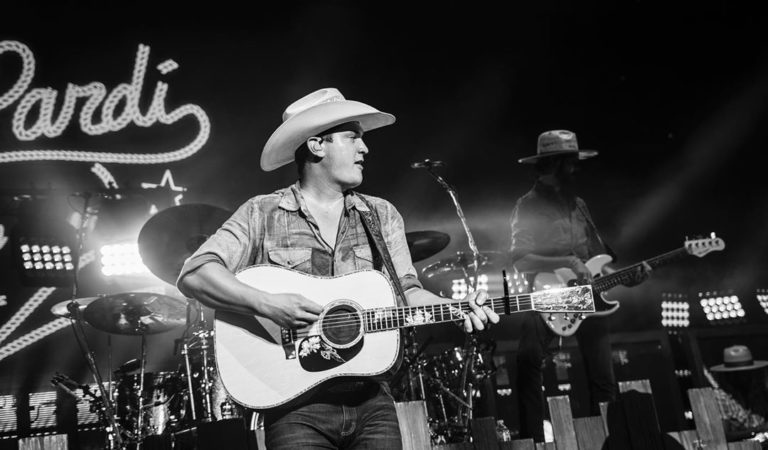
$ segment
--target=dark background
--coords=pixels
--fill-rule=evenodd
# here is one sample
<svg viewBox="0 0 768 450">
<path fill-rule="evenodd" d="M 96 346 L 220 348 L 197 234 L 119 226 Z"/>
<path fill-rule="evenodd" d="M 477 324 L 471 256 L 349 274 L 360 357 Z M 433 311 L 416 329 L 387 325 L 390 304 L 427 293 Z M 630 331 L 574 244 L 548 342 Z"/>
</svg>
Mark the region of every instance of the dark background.
<svg viewBox="0 0 768 450">
<path fill-rule="evenodd" d="M 619 255 L 617 268 L 681 246 L 685 238 L 715 232 L 726 241 L 726 250 L 659 269 L 647 283 L 632 289 L 618 288 L 611 292 L 623 305 L 612 321 L 613 332 L 638 332 L 659 328 L 661 292 L 687 293 L 695 310 L 699 291 L 731 289 L 741 297 L 750 323 L 765 322 L 765 313 L 755 304 L 754 289 L 766 286 L 768 200 L 763 165 L 768 114 L 768 51 L 764 45 L 766 16 L 740 2 L 539 2 L 503 5 L 484 3 L 291 2 L 285 6 L 253 4 L 249 9 L 225 1 L 202 4 L 138 2 L 105 8 L 100 2 L 33 3 L 4 10 L 0 22 L 0 40 L 18 40 L 31 47 L 37 64 L 31 87 L 52 87 L 62 96 L 67 85 L 100 81 L 110 88 L 130 80 L 139 43 L 152 47 L 141 103 L 147 105 L 157 80 L 168 83 L 167 110 L 192 102 L 205 110 L 211 122 L 211 136 L 200 151 L 186 160 L 160 165 L 105 164 L 123 188 L 158 182 L 169 168 L 176 184 L 187 188 L 181 203 L 204 203 L 231 210 L 253 195 L 270 192 L 295 180 L 292 166 L 265 174 L 258 166 L 260 151 L 289 103 L 316 89 L 335 86 L 349 99 L 363 101 L 397 116 L 395 125 L 365 135 L 370 151 L 362 191 L 390 199 L 405 217 L 406 231 L 433 230 L 450 234 L 450 247 L 417 265 L 418 269 L 469 247 L 449 195 L 425 172 L 412 170 L 408 164 L 428 157 L 446 162 L 441 174 L 454 186 L 480 250 L 504 250 L 509 244 L 509 215 L 516 199 L 528 190 L 535 177 L 516 159 L 534 154 L 537 134 L 553 128 L 576 131 L 581 148 L 600 150 L 599 156 L 583 165 L 579 187 L 604 238 Z M 110 152 L 160 153 L 185 145 L 199 132 L 190 117 L 172 125 L 134 126 L 101 136 L 87 136 L 73 121 L 62 136 L 21 143 L 10 130 L 16 103 L 0 112 L 0 152 L 23 149 L 74 149 Z M 89 377 L 71 333 L 67 328 L 0 362 L 0 393 L 45 390 L 52 372 L 61 371 L 84 381 Z M 66 193 L 100 188 L 88 162 L 20 162 L 0 164 L 0 188 L 7 192 L 48 186 Z M 104 280 L 94 264 L 83 270 L 79 296 L 118 293 L 151 286 L 173 293 L 173 287 L 156 279 Z M 2 273 L 0 323 L 4 323 L 36 289 L 19 285 L 8 245 L 0 251 Z M 150 337 L 149 370 L 171 370 L 179 363 L 172 347 L 181 330 Z M 72 294 L 60 288 L 0 346 L 53 319 L 49 308 Z M 19 58 L 5 53 L 0 56 L 0 92 L 7 91 L 19 75 Z M 138 337 L 113 336 L 114 364 L 138 356 Z M 461 345 L 462 335 L 452 327 L 437 327 L 420 334 L 444 345 Z M 506 318 L 488 337 L 515 346 L 517 318 Z M 17 201 L 4 193 L 0 221 L 9 233 L 17 222 Z M 99 362 L 105 365 L 106 335 L 90 330 Z M 171 57 L 181 67 L 164 76 L 153 67 Z M 150 199 L 161 208 L 170 206 L 173 192 Z M 54 207 L 68 213 L 65 196 Z M 707 327 L 700 313 L 694 326 Z"/>
</svg>

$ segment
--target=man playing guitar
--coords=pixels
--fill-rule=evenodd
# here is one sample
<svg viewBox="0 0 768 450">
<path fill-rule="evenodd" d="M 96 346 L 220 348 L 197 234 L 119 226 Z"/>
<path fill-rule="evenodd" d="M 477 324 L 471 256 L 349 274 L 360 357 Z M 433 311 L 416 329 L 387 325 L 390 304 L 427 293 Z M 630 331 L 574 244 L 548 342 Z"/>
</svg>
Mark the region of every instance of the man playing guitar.
<svg viewBox="0 0 768 450">
<path fill-rule="evenodd" d="M 364 132 L 392 124 L 396 118 L 359 102 L 346 100 L 337 89 L 327 88 L 311 93 L 288 106 L 283 115 L 283 122 L 266 143 L 261 156 L 261 169 L 270 171 L 295 161 L 298 167 L 298 183 L 270 194 L 253 197 L 242 205 L 226 223 L 187 260 L 179 276 L 178 286 L 182 292 L 217 310 L 264 317 L 285 329 L 295 330 L 317 322 L 323 310 L 319 304 L 285 286 L 284 293 L 266 292 L 241 281 L 234 275 L 252 264 L 269 264 L 316 276 L 331 277 L 368 269 L 383 270 L 393 283 L 400 283 L 408 306 L 452 302 L 423 289 L 417 278 L 407 244 L 402 217 L 391 203 L 379 198 L 361 195 L 351 191 L 362 183 L 364 160 L 369 151 L 362 138 Z M 331 379 L 299 402 L 265 411 L 265 438 L 268 449 L 284 449 L 303 446 L 329 448 L 401 448 L 401 442 L 394 402 L 385 383 L 358 377 Z M 498 322 L 499 316 L 485 305 L 487 294 L 478 290 L 466 297 L 471 309 L 462 317 L 465 331 L 482 330 L 490 322 Z M 396 276 L 383 269 L 381 261 L 388 257 L 378 250 L 363 219 L 365 212 L 377 218 Z M 313 351 L 309 340 L 305 350 Z"/>
<path fill-rule="evenodd" d="M 592 283 L 592 275 L 585 264 L 588 259 L 602 253 L 612 253 L 600 237 L 583 200 L 573 192 L 573 184 L 579 161 L 598 155 L 595 150 L 579 150 L 575 133 L 565 130 L 546 131 L 539 136 L 536 155 L 520 159 L 519 163 L 534 164 L 538 177 L 532 189 L 518 200 L 511 216 L 511 259 L 516 270 L 532 275 L 569 267 L 583 283 Z M 517 357 L 517 389 L 521 436 L 543 443 L 544 400 L 542 392 L 543 377 L 542 367 L 549 345 L 556 335 L 539 313 L 528 312 L 523 322 Z M 611 350 L 606 317 L 592 317 L 582 323 L 576 334 L 589 380 L 590 404 L 592 415 L 599 415 L 599 402 L 615 400 L 617 388 L 611 360 Z M 650 268 L 646 265 L 640 265 L 626 286 L 637 284 L 647 277 Z"/>
</svg>

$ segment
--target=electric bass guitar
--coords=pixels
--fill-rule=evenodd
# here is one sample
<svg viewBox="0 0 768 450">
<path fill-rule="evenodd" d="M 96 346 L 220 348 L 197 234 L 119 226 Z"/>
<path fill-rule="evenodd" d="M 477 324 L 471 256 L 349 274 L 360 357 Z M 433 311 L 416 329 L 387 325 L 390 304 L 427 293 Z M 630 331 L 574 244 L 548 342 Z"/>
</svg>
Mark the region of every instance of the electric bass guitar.
<svg viewBox="0 0 768 450">
<path fill-rule="evenodd" d="M 382 377 L 400 362 L 400 328 L 447 322 L 462 321 L 470 311 L 469 302 L 456 302 L 414 307 L 397 306 L 395 291 L 389 281 L 380 271 L 364 270 L 336 277 L 320 277 L 277 266 L 257 265 L 239 272 L 236 276 L 239 281 L 269 293 L 295 293 L 303 295 L 324 307 L 317 322 L 302 329 L 287 329 L 266 318 L 221 311 L 215 312 L 215 352 L 220 380 L 230 396 L 245 407 L 259 410 L 281 406 L 309 392 L 325 381 L 338 377 Z M 582 313 L 595 311 L 591 286 L 575 286 L 491 299 L 484 304 L 499 314 L 510 314 L 525 311 Z"/>
<path fill-rule="evenodd" d="M 570 336 L 575 333 L 583 320 L 591 316 L 606 316 L 614 313 L 620 306 L 619 302 L 608 300 L 604 294 L 613 287 L 631 282 L 635 272 L 646 262 L 653 270 L 682 256 L 691 255 L 702 257 L 713 251 L 719 251 L 725 249 L 725 244 L 723 240 L 713 234 L 711 238 L 686 240 L 681 248 L 648 259 L 608 274 L 602 274 L 603 267 L 612 261 L 612 257 L 604 254 L 598 255 L 588 260 L 585 264 L 593 277 L 592 288 L 599 298 L 595 302 L 596 312 L 588 314 L 547 313 L 542 315 L 549 328 L 558 335 L 565 336 Z M 533 281 L 533 291 L 537 291 L 572 285 L 576 283 L 577 275 L 569 268 L 561 268 L 551 272 L 543 272 L 536 275 Z"/>
</svg>

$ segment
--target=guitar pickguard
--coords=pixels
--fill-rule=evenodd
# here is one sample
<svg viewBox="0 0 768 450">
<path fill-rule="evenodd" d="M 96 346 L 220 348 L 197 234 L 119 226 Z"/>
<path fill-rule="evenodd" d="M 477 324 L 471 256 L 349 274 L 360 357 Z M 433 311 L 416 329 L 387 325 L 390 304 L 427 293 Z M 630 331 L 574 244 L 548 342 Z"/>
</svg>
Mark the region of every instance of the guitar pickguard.
<svg viewBox="0 0 768 450">
<path fill-rule="evenodd" d="M 298 348 L 298 356 L 299 362 L 302 368 L 310 372 L 317 372 L 329 370 L 340 366 L 355 357 L 361 350 L 363 346 L 363 338 L 351 347 L 340 349 L 335 348 L 323 341 L 320 336 L 314 336 L 309 336 L 299 341 Z"/>
</svg>

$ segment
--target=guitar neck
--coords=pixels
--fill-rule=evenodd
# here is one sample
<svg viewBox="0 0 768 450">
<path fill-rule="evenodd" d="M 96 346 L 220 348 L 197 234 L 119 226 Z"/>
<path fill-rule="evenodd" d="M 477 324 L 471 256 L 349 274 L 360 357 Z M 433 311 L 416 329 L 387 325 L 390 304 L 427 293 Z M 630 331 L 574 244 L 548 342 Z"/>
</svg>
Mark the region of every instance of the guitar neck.
<svg viewBox="0 0 768 450">
<path fill-rule="evenodd" d="M 462 321 L 471 310 L 469 302 L 465 301 L 443 303 L 421 306 L 411 306 L 369 309 L 364 311 L 364 320 L 366 332 L 384 331 L 409 327 L 431 324 Z M 488 299 L 484 305 L 490 308 L 498 314 L 510 314 L 532 310 L 533 306 L 531 293 Z"/>
<path fill-rule="evenodd" d="M 653 270 L 659 267 L 688 254 L 686 248 L 682 247 L 635 264 L 628 266 L 610 274 L 599 277 L 592 283 L 593 289 L 597 292 L 604 292 L 616 286 L 628 283 L 633 280 L 634 274 L 643 263 L 647 263 Z"/>
</svg>

